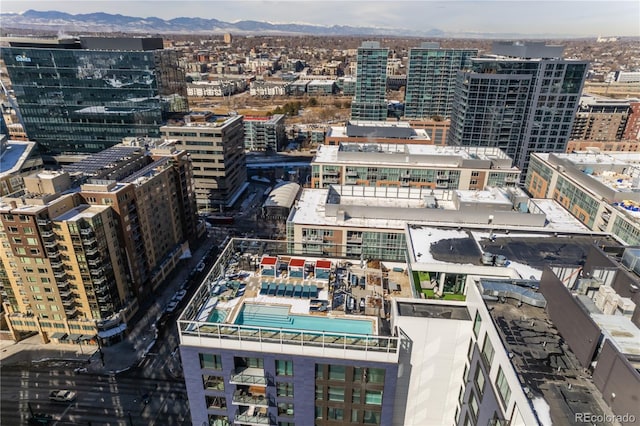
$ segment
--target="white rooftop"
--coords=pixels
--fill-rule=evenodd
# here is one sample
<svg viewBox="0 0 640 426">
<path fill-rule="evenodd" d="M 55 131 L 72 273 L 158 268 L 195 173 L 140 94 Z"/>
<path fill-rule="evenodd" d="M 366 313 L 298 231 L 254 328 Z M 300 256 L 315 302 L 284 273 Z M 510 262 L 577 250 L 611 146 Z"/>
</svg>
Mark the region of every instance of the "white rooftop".
<svg viewBox="0 0 640 426">
<path fill-rule="evenodd" d="M 611 340 L 623 354 L 628 355 L 640 356 L 640 331 L 627 316 L 619 315 L 592 314 L 591 317 L 602 330 L 605 336 Z"/>
<path fill-rule="evenodd" d="M 496 148 L 468 148 L 449 146 L 442 146 L 423 144 L 401 144 L 344 142 L 339 145 L 320 145 L 313 162 L 315 163 L 380 164 L 398 165 L 399 163 L 426 168 L 433 166 L 457 167 L 461 165 L 462 160 L 504 160 L 509 158 L 504 152 Z M 366 160 L 357 155 L 360 152 L 367 156 Z M 378 159 L 372 160 L 371 155 L 375 155 Z M 377 151 L 366 150 L 376 147 Z M 400 160 L 397 155 L 404 155 Z M 388 154 L 398 154 L 393 157 Z"/>
</svg>

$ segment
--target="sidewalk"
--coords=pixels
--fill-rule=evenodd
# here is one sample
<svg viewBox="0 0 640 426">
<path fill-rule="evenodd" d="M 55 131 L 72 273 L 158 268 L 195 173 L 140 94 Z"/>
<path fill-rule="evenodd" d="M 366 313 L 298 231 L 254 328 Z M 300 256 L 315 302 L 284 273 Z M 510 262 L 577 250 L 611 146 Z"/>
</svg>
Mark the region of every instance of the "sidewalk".
<svg viewBox="0 0 640 426">
<path fill-rule="evenodd" d="M 11 364 L 16 363 L 29 363 L 58 360 L 83 363 L 79 367 L 83 367 L 97 374 L 113 374 L 127 370 L 138 363 L 149 351 L 154 344 L 157 336 L 156 324 L 162 315 L 167 302 L 171 299 L 182 282 L 188 278 L 189 274 L 196 266 L 204 254 L 214 243 L 213 239 L 205 238 L 190 259 L 184 259 L 170 276 L 170 280 L 154 300 L 150 300 L 145 304 L 141 306 L 140 313 L 142 317 L 130 330 L 125 339 L 117 344 L 100 348 L 95 345 L 75 345 L 52 343 L 42 344 L 40 336 L 33 336 L 18 342 L 0 340 L 0 362 L 4 362 L 10 359 Z"/>
</svg>

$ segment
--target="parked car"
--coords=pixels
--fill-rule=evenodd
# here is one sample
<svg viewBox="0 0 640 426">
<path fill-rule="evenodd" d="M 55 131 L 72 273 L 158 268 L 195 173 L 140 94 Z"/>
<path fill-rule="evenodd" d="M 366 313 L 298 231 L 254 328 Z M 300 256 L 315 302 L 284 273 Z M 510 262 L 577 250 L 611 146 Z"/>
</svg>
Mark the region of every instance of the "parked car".
<svg viewBox="0 0 640 426">
<path fill-rule="evenodd" d="M 174 312 L 176 309 L 179 303 L 179 301 L 172 299 L 167 306 L 165 310 L 165 312 L 170 313 Z"/>
<path fill-rule="evenodd" d="M 201 261 L 201 262 L 197 264 L 196 269 L 196 271 L 201 272 L 204 270 L 205 266 L 204 262 Z"/>
<path fill-rule="evenodd" d="M 49 393 L 49 400 L 57 402 L 71 402 L 75 401 L 76 397 L 77 396 L 75 392 L 68 390 L 54 390 Z"/>
<path fill-rule="evenodd" d="M 173 300 L 177 300 L 179 303 L 186 295 L 187 291 L 183 289 L 179 291 L 174 295 Z"/>
</svg>

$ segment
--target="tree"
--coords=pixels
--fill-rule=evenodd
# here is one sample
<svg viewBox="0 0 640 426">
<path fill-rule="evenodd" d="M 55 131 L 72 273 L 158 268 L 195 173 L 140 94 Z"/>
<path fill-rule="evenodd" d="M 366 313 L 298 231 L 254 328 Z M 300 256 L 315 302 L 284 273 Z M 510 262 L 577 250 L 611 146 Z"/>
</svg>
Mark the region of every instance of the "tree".
<svg viewBox="0 0 640 426">
<path fill-rule="evenodd" d="M 308 100 L 308 106 L 313 107 L 319 106 L 318 105 L 319 103 L 317 99 L 318 98 L 312 97 Z"/>
</svg>

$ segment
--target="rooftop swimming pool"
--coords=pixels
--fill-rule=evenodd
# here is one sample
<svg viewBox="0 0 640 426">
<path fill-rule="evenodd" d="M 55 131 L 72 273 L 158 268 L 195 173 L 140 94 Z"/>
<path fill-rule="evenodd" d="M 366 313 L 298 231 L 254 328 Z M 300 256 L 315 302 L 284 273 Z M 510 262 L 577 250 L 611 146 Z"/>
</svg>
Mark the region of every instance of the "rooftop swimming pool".
<svg viewBox="0 0 640 426">
<path fill-rule="evenodd" d="M 373 335 L 373 321 L 366 319 L 331 318 L 319 316 L 289 314 L 289 308 L 286 306 L 262 305 L 245 303 L 235 320 L 235 324 L 240 325 L 273 328 L 282 328 L 304 330 L 356 334 Z"/>
<path fill-rule="evenodd" d="M 213 309 L 207 320 L 209 321 L 207 322 L 214 322 L 219 323 L 223 322 L 226 318 L 228 311 L 224 310 Z"/>
</svg>

